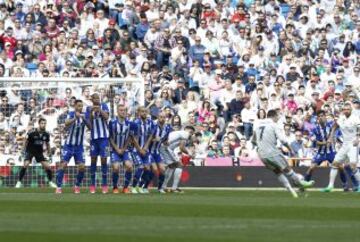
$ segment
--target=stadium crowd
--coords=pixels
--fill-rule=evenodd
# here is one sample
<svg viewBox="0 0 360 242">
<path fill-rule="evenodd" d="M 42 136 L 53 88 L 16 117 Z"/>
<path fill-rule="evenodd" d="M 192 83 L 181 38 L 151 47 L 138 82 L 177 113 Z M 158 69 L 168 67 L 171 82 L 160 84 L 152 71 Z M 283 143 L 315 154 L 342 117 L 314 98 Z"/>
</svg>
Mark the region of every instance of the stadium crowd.
<svg viewBox="0 0 360 242">
<path fill-rule="evenodd" d="M 208 157 L 233 157 L 235 162 L 250 163 L 256 152 L 252 149 L 250 140 L 256 120 L 263 119 L 268 109 L 278 109 L 282 116 L 279 124 L 288 138 L 294 151 L 289 157 L 304 158 L 303 164 L 313 156 L 311 131 L 317 121 L 316 112 L 325 109 L 328 120 L 336 118 L 345 102 L 353 102 L 356 114 L 360 114 L 359 96 L 360 88 L 360 0 L 287 0 L 178 0 L 136 0 L 132 1 L 114 0 L 105 1 L 69 0 L 10 0 L 0 2 L 0 77 L 32 77 L 40 82 L 42 77 L 129 78 L 141 78 L 145 86 L 145 104 L 153 120 L 165 108 L 168 120 L 176 130 L 185 125 L 193 125 L 198 132 L 198 139 L 192 144 L 198 161 Z M 2 82 L 0 108 L 0 154 L 20 154 L 26 131 L 33 127 L 39 114 L 51 120 L 49 127 L 52 134 L 52 146 L 59 152 L 61 141 L 62 124 L 75 99 L 79 98 L 90 106 L 90 93 L 99 92 L 103 101 L 109 102 L 111 93 L 106 87 L 99 87 L 95 83 L 85 87 L 51 88 L 33 89 L 19 84 Z M 128 102 L 129 93 L 125 90 L 114 98 L 114 105 Z"/>
</svg>

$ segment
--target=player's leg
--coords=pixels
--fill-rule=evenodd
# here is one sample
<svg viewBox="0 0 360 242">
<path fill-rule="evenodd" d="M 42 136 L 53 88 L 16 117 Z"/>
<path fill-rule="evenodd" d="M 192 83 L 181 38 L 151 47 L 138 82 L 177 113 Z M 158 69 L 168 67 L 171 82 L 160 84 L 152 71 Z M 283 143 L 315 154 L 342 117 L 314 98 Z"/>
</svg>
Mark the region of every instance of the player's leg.
<svg viewBox="0 0 360 242">
<path fill-rule="evenodd" d="M 349 187 L 345 171 L 344 167 L 344 163 L 343 165 L 339 166 L 338 172 L 339 170 L 339 176 L 342 183 L 343 189 L 345 192 L 349 191 Z"/>
<path fill-rule="evenodd" d="M 63 146 L 61 161 L 59 166 L 56 172 L 56 184 L 57 186 L 56 193 L 62 193 L 62 188 L 64 173 L 64 171 L 68 163 L 73 156 L 74 155 L 73 152 L 72 148 L 67 146 Z"/>
<path fill-rule="evenodd" d="M 349 186 L 347 180 L 346 174 L 343 165 L 340 165 L 338 170 L 341 182 L 342 182 L 342 185 L 345 192 L 349 191 Z M 326 156 L 326 160 L 331 164 L 332 164 L 335 158 L 336 153 L 328 153 Z"/>
<path fill-rule="evenodd" d="M 112 163 L 113 172 L 112 175 L 113 189 L 113 193 L 115 194 L 119 193 L 118 186 L 119 177 L 120 167 L 120 162 L 118 161 L 116 161 Z"/>
<path fill-rule="evenodd" d="M 55 188 L 57 188 L 57 185 L 52 181 L 53 177 L 53 173 L 50 167 L 48 162 L 45 157 L 44 157 L 42 153 L 41 155 L 37 156 L 35 156 L 37 162 L 42 164 L 42 166 L 45 171 L 47 175 L 48 182 L 50 187 Z"/>
<path fill-rule="evenodd" d="M 334 160 L 331 165 L 329 177 L 329 183 L 327 187 L 321 190 L 324 192 L 330 192 L 333 190 L 337 174 L 338 174 L 339 168 L 342 164 L 344 164 L 347 159 L 347 155 L 349 148 L 348 146 L 344 145 L 340 148 L 340 149 L 335 156 Z"/>
<path fill-rule="evenodd" d="M 357 166 L 358 162 L 358 158 L 359 150 L 357 146 L 351 146 L 349 150 L 348 157 L 350 163 L 350 167 L 352 171 L 354 177 L 358 185 L 360 182 L 360 174 L 359 170 Z M 359 192 L 359 186 L 357 191 Z"/>
<path fill-rule="evenodd" d="M 269 164 L 279 169 L 282 173 L 286 175 L 290 181 L 294 183 L 298 187 L 303 189 L 311 187 L 315 184 L 313 180 L 307 181 L 304 180 L 302 175 L 299 174 L 294 172 L 294 171 L 289 165 L 286 159 L 283 155 L 276 155 L 276 156 L 269 158 L 266 159 L 268 164 Z"/>
<path fill-rule="evenodd" d="M 123 157 L 124 159 L 124 166 L 125 170 L 124 179 L 123 193 L 130 193 L 130 192 L 129 188 L 128 188 L 132 178 L 133 168 L 133 164 L 130 160 L 129 153 L 127 152 L 126 151 Z"/>
<path fill-rule="evenodd" d="M 132 184 L 132 188 L 131 192 L 135 194 L 139 192 L 137 190 L 139 182 L 141 178 L 144 168 L 141 157 L 139 156 L 137 152 L 133 152 L 131 153 L 134 164 L 136 168 L 135 174 L 134 175 Z"/>
<path fill-rule="evenodd" d="M 175 164 L 178 162 L 174 152 L 167 147 L 166 146 L 162 146 L 161 148 L 160 146 L 160 154 L 163 161 L 166 167 L 164 174 L 164 181 L 162 186 L 162 190 L 166 190 L 169 182 L 171 178 L 174 173 L 176 166 Z"/>
<path fill-rule="evenodd" d="M 151 165 L 150 164 L 146 164 L 145 163 L 143 172 L 139 186 L 140 190 L 142 189 L 142 193 L 147 194 L 149 193 L 148 186 L 150 184 L 152 177 Z"/>
<path fill-rule="evenodd" d="M 183 166 L 181 162 L 177 162 L 175 165 L 174 175 L 172 188 L 172 192 L 176 192 L 180 193 L 183 191 L 179 189 L 179 186 L 178 188 L 181 178 L 182 174 Z"/>
<path fill-rule="evenodd" d="M 283 173 L 276 163 L 272 162 L 272 160 L 267 158 L 261 158 L 261 160 L 268 169 L 274 172 L 277 176 L 280 183 L 291 193 L 294 198 L 297 198 L 298 196 L 298 195 L 294 189 L 292 187 L 288 179 Z"/>
<path fill-rule="evenodd" d="M 305 177 L 305 179 L 306 181 L 310 181 L 312 177 L 314 170 L 323 162 L 323 158 L 321 154 L 316 154 L 312 161 L 312 164 L 311 165 L 306 172 Z"/>
<path fill-rule="evenodd" d="M 24 159 L 24 164 L 19 173 L 19 177 L 17 182 L 15 186 L 15 188 L 21 188 L 23 179 L 26 173 L 27 168 L 29 165 L 33 157 L 28 154 L 25 154 L 24 158 L 25 160 Z"/>
<path fill-rule="evenodd" d="M 155 174 L 158 174 L 158 191 L 161 193 L 165 193 L 165 192 L 162 188 L 164 182 L 165 176 L 165 164 L 164 164 L 160 155 L 161 154 L 156 154 L 154 157 L 155 164 L 154 162 L 153 165 L 153 171 Z M 156 170 L 156 173 L 155 172 Z"/>
<path fill-rule="evenodd" d="M 91 146 L 90 153 L 91 158 L 90 173 L 90 193 L 95 193 L 96 191 L 95 185 L 96 183 L 96 178 L 97 162 L 97 158 L 99 154 L 99 150 L 97 142 L 97 140 L 92 140 L 90 146 Z"/>
<path fill-rule="evenodd" d="M 354 173 L 350 165 L 351 164 L 344 164 L 344 169 L 347 175 L 349 176 L 352 183 L 352 189 L 353 191 L 357 191 L 359 186 L 359 184 L 354 175 Z"/>
<path fill-rule="evenodd" d="M 74 188 L 74 192 L 75 194 L 79 194 L 80 192 L 80 188 L 82 181 L 84 177 L 85 171 L 85 160 L 82 147 L 79 147 L 75 153 L 74 158 L 77 165 L 78 172 L 77 175 Z"/>
<path fill-rule="evenodd" d="M 102 193 L 108 193 L 107 177 L 108 169 L 107 158 L 109 155 L 109 144 L 108 139 L 101 139 L 100 142 L 100 147 L 101 164 L 102 182 Z"/>
</svg>

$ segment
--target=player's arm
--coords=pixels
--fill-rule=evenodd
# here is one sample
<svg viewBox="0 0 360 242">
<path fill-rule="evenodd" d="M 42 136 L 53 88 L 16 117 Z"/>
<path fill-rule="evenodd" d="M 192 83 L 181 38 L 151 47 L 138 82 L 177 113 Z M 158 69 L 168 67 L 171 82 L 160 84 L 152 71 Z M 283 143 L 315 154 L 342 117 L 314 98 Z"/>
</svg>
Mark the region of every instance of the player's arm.
<svg viewBox="0 0 360 242">
<path fill-rule="evenodd" d="M 102 109 L 101 105 L 99 109 L 100 115 L 105 121 L 109 119 L 109 110 L 107 106 L 108 105 L 104 105 Z"/>
<path fill-rule="evenodd" d="M 114 130 L 112 129 L 113 125 L 112 120 L 109 124 L 109 134 L 110 138 L 109 139 L 111 147 L 118 153 L 119 153 L 119 149 L 116 144 L 113 138 L 114 134 Z"/>
<path fill-rule="evenodd" d="M 74 124 L 78 116 L 78 113 L 73 114 L 72 112 L 70 113 L 69 114 L 67 118 L 65 121 L 65 128 L 67 128 L 73 124 L 73 122 Z"/>
<path fill-rule="evenodd" d="M 336 123 L 336 119 L 335 122 L 334 122 L 330 132 L 330 134 L 328 138 L 327 143 L 333 143 L 336 132 L 336 130 L 337 130 L 339 126 L 337 122 Z"/>
<path fill-rule="evenodd" d="M 291 147 L 286 138 L 280 130 L 279 128 L 275 127 L 275 134 L 277 138 L 285 148 L 287 148 L 290 154 L 291 153 L 292 155 L 293 151 Z"/>
</svg>

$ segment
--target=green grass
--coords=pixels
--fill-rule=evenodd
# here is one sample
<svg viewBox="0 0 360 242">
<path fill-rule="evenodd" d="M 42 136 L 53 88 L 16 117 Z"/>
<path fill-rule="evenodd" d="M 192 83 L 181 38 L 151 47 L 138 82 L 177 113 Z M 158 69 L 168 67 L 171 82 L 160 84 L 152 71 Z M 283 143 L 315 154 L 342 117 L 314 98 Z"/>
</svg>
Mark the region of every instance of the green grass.
<svg viewBox="0 0 360 242">
<path fill-rule="evenodd" d="M 144 195 L 106 195 L 98 194 L 92 195 L 85 193 L 78 195 L 67 193 L 60 195 L 53 194 L 53 190 L 41 189 L 0 189 L 0 241 L 32 241 L 37 242 L 44 241 L 48 242 L 55 241 L 99 242 L 114 241 L 142 241 L 146 242 L 177 241 L 187 242 L 192 241 L 216 241 L 277 242 L 342 241 L 346 242 L 359 241 L 360 235 L 360 194 L 335 192 L 330 194 L 325 194 L 317 192 L 310 192 L 307 197 L 292 199 L 287 192 L 275 191 L 188 191 L 184 194 L 170 194 L 162 195 L 154 193 L 148 196 Z"/>
</svg>

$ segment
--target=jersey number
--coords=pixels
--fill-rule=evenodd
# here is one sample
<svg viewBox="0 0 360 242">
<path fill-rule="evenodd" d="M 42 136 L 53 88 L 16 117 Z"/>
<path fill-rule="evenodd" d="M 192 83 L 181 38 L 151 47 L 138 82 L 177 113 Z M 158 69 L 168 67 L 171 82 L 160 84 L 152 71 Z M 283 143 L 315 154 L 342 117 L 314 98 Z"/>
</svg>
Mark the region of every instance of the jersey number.
<svg viewBox="0 0 360 242">
<path fill-rule="evenodd" d="M 263 135 L 265 127 L 266 126 L 261 126 L 259 127 L 260 131 L 260 136 L 259 137 L 261 141 L 263 139 Z"/>
</svg>

